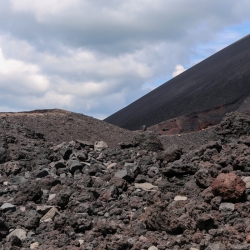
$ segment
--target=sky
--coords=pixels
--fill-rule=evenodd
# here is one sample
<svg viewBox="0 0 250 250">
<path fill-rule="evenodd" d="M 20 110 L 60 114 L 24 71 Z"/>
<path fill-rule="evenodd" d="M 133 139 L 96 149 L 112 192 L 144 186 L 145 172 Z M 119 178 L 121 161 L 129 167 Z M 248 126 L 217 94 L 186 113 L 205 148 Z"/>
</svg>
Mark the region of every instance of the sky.
<svg viewBox="0 0 250 250">
<path fill-rule="evenodd" d="M 102 119 L 121 109 L 162 84 L 218 51 L 250 33 L 250 0 L 154 0 L 94 0 L 0 0 L 0 112 L 9 112 L 44 109 L 58 108 L 80 113 Z"/>
</svg>

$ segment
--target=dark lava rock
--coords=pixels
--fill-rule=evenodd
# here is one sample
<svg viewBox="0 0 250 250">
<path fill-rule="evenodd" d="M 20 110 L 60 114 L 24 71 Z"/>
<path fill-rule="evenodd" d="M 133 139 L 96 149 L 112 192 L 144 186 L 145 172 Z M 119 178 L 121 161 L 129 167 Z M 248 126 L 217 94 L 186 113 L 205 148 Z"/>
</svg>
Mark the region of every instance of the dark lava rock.
<svg viewBox="0 0 250 250">
<path fill-rule="evenodd" d="M 165 161 L 170 162 L 172 162 L 176 160 L 180 159 L 180 158 L 182 154 L 182 150 L 178 145 L 174 145 L 169 147 L 165 150 L 166 151 L 160 152 L 157 156 L 157 160 Z"/>
<path fill-rule="evenodd" d="M 61 161 L 57 161 L 59 162 L 55 162 L 54 166 L 56 169 L 65 168 L 66 166 L 67 165 L 63 162 Z"/>
<path fill-rule="evenodd" d="M 213 181 L 213 177 L 210 170 L 205 168 L 201 168 L 203 169 L 199 169 L 195 174 L 196 183 L 202 187 L 206 188 L 210 186 Z"/>
<path fill-rule="evenodd" d="M 129 181 L 127 182 L 132 182 L 137 176 L 140 172 L 140 169 L 138 165 L 132 164 L 128 164 L 128 165 L 123 168 L 123 169 L 116 172 L 114 176 L 118 178 L 119 178 Z"/>
<path fill-rule="evenodd" d="M 224 244 L 220 243 L 212 243 L 214 244 L 210 244 L 206 249 L 207 250 L 226 250 L 226 246 Z"/>
<path fill-rule="evenodd" d="M 82 170 L 83 166 L 83 164 L 77 160 L 69 160 L 67 163 L 67 168 L 68 166 L 69 170 L 72 174 L 77 170 Z"/>
<path fill-rule="evenodd" d="M 196 166 L 194 164 L 190 163 L 184 163 L 181 161 L 175 161 L 175 162 L 171 164 L 162 170 L 162 173 L 167 176 L 183 175 L 188 174 L 194 174 L 198 170 Z"/>
<path fill-rule="evenodd" d="M 218 138 L 224 138 L 222 139 L 227 140 L 230 138 L 237 138 L 243 135 L 250 135 L 250 117 L 247 115 L 237 112 L 234 112 L 227 114 L 223 119 L 221 123 L 216 127 L 216 132 L 218 136 Z"/>
<path fill-rule="evenodd" d="M 1 210 L 4 212 L 11 211 L 12 212 L 16 211 L 16 207 L 13 205 L 9 203 L 5 203 L 1 206 Z"/>
<path fill-rule="evenodd" d="M 7 236 L 9 232 L 9 227 L 7 223 L 4 219 L 0 217 L 0 240 L 1 240 Z"/>
<path fill-rule="evenodd" d="M 67 205 L 69 201 L 69 199 L 72 193 L 71 190 L 67 189 L 65 190 L 63 190 L 62 193 L 59 194 L 56 198 L 57 202 L 57 206 L 62 207 L 60 208 L 65 208 Z"/>
<path fill-rule="evenodd" d="M 178 201 L 171 204 L 167 207 L 156 205 L 146 209 L 146 217 L 145 221 L 148 228 L 152 230 L 165 231 L 171 234 L 181 234 L 187 229 L 195 229 L 196 227 L 196 222 L 187 214 L 185 212 L 184 206 L 185 206 L 187 202 L 183 201 L 183 202 Z"/>
<path fill-rule="evenodd" d="M 20 189 L 17 194 L 15 198 L 15 204 L 18 205 L 22 205 L 26 203 L 28 201 L 32 201 L 36 202 L 37 201 L 42 197 L 43 193 L 39 184 L 35 182 L 28 183 L 30 184 L 25 183 L 25 185 L 21 186 Z"/>
<path fill-rule="evenodd" d="M 22 245 L 22 241 L 15 235 L 13 235 L 9 238 L 9 242 L 10 242 L 12 246 L 21 246 Z"/>
<path fill-rule="evenodd" d="M 39 226 L 40 218 L 41 220 L 41 215 L 36 212 L 37 211 L 31 210 L 27 212 L 25 216 L 26 216 L 26 220 L 24 224 L 24 226 L 25 228 L 30 230 L 31 229 L 35 229 Z"/>
<path fill-rule="evenodd" d="M 172 137 L 170 147 L 160 153 L 139 147 L 131 147 L 123 149 L 107 148 L 98 153 L 94 149 L 94 144 L 74 140 L 54 146 L 39 138 L 27 138 L 23 125 L 6 124 L 10 131 L 4 132 L 3 138 L 11 138 L 6 141 L 12 160 L 1 164 L 0 173 L 0 206 L 10 202 L 16 209 L 0 210 L 0 233 L 1 249 L 29 249 L 39 244 L 37 249 L 46 250 L 62 249 L 69 250 L 85 249 L 94 250 L 113 249 L 126 250 L 157 249 L 161 250 L 200 249 L 211 249 L 225 245 L 226 249 L 248 249 L 250 238 L 250 208 L 249 203 L 250 148 L 249 137 L 231 137 L 227 140 L 209 141 L 195 148 L 179 150 L 187 137 L 184 137 L 179 141 Z M 21 241 L 20 246 L 16 238 L 11 239 L 11 235 L 17 236 Z M 193 134 L 195 142 L 201 134 Z M 64 154 L 69 148 L 71 153 Z M 13 140 L 8 133 L 17 139 Z M 223 202 L 232 201 L 237 203 Z"/>
<path fill-rule="evenodd" d="M 197 226 L 201 231 L 204 230 L 209 230 L 216 227 L 214 224 L 214 220 L 210 215 L 206 214 L 204 214 L 200 215 L 197 219 Z"/>
<path fill-rule="evenodd" d="M 0 140 L 0 164 L 6 162 L 9 158 L 8 146 L 7 145 L 5 142 L 1 142 Z"/>
<path fill-rule="evenodd" d="M 139 146 L 142 149 L 148 150 L 156 152 L 164 149 L 164 148 L 159 138 L 155 133 L 149 132 L 143 132 L 145 133 L 140 133 L 136 134 L 133 140 L 133 142 L 135 146 Z"/>
<path fill-rule="evenodd" d="M 45 170 L 37 171 L 37 174 L 35 171 L 36 177 L 37 178 L 42 178 L 49 175 L 48 171 L 44 169 Z"/>
<path fill-rule="evenodd" d="M 5 172 L 8 175 L 12 174 L 15 175 L 21 171 L 22 167 L 19 162 L 7 162 L 4 164 Z"/>
<path fill-rule="evenodd" d="M 63 145 L 60 150 L 59 152 L 63 158 L 64 160 L 68 160 L 72 152 L 72 149 L 66 145 Z"/>
</svg>

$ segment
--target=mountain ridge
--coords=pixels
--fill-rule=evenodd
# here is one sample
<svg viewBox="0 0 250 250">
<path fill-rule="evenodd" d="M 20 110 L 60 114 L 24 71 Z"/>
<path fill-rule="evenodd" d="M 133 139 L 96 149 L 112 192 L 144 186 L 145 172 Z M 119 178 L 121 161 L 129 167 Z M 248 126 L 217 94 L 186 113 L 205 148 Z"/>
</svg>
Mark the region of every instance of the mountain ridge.
<svg viewBox="0 0 250 250">
<path fill-rule="evenodd" d="M 230 104 L 227 112 L 236 111 L 250 94 L 250 84 L 249 86 L 250 72 L 248 71 L 250 64 L 250 35 L 246 36 L 211 56 L 155 89 L 126 107 L 106 118 L 105 121 L 123 128 L 131 130 L 136 130 L 142 125 L 151 126 L 170 119 L 195 112 L 199 113 L 220 106 Z M 243 109 L 248 109 L 250 106 L 249 101 L 247 101 L 248 105 Z"/>
</svg>

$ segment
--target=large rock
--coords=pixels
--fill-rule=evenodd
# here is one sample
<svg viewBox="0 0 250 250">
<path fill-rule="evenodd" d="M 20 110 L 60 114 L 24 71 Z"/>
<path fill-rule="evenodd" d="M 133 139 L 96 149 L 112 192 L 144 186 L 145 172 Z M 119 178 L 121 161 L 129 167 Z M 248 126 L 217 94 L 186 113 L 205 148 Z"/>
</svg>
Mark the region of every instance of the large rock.
<svg viewBox="0 0 250 250">
<path fill-rule="evenodd" d="M 15 199 L 15 204 L 17 205 L 21 205 L 28 201 L 32 201 L 36 202 L 37 201 L 42 197 L 43 193 L 39 184 L 35 182 L 30 182 L 32 183 L 26 183 L 19 188 L 20 189 L 17 193 Z"/>
<path fill-rule="evenodd" d="M 187 229 L 192 229 L 196 228 L 196 222 L 186 213 L 185 212 L 185 205 L 189 202 L 185 201 L 175 201 L 166 207 L 164 204 L 156 204 L 150 207 L 146 208 L 145 218 L 145 222 L 147 226 L 150 230 L 165 231 L 171 234 L 181 234 Z"/>
<path fill-rule="evenodd" d="M 246 184 L 246 189 L 250 189 L 250 177 L 248 176 L 249 177 L 244 177 L 242 178 L 243 180 Z"/>
<path fill-rule="evenodd" d="M 212 184 L 212 192 L 217 196 L 221 196 L 224 201 L 236 201 L 240 200 L 243 194 L 246 189 L 246 183 L 238 176 L 233 173 L 230 173 L 226 174 L 222 173 L 217 176 L 217 177 Z"/>
<path fill-rule="evenodd" d="M 94 143 L 90 141 L 81 140 L 77 139 L 76 142 L 80 144 L 81 147 L 83 147 L 87 146 L 91 148 L 94 148 Z"/>
<path fill-rule="evenodd" d="M 198 170 L 195 174 L 195 176 L 196 182 L 199 186 L 204 187 L 206 188 L 210 186 L 213 181 L 213 179 L 209 170 L 209 169 L 202 168 Z"/>
<path fill-rule="evenodd" d="M 37 211 L 31 210 L 27 212 L 26 213 L 26 218 L 27 216 L 25 223 L 24 222 L 24 227 L 27 229 L 36 229 L 39 225 L 39 220 L 40 222 L 41 215 L 36 212 Z"/>
<path fill-rule="evenodd" d="M 176 197 L 175 195 L 174 201 L 184 201 L 188 199 L 186 198 L 188 197 L 184 196 L 177 195 Z"/>
<path fill-rule="evenodd" d="M 40 222 L 46 222 L 52 220 L 55 216 L 56 214 L 60 214 L 59 213 L 56 207 L 52 207 L 40 220 Z"/>
<path fill-rule="evenodd" d="M 162 170 L 163 175 L 168 176 L 173 176 L 189 174 L 193 174 L 198 170 L 196 166 L 194 164 L 190 163 L 188 163 L 186 164 L 179 160 L 174 162 L 173 163 L 168 165 L 167 167 Z"/>
<path fill-rule="evenodd" d="M 143 149 L 151 151 L 155 151 L 156 152 L 164 149 L 164 148 L 159 138 L 155 133 L 149 132 L 143 132 L 145 133 L 140 133 L 136 134 L 133 140 L 133 144 L 136 146 L 138 146 L 142 149 Z"/>
<path fill-rule="evenodd" d="M 3 142 L 0 141 L 0 164 L 5 162 L 9 159 L 9 155 L 7 143 Z"/>
<path fill-rule="evenodd" d="M 30 249 L 34 250 L 32 249 L 38 249 L 39 247 L 39 242 L 35 242 L 30 245 Z"/>
<path fill-rule="evenodd" d="M 115 177 L 114 177 L 110 179 L 110 185 L 114 185 L 117 189 L 119 193 L 121 193 L 125 190 L 127 189 L 127 182 L 123 179 Z"/>
<path fill-rule="evenodd" d="M 136 165 L 134 164 L 133 164 L 126 166 L 125 164 L 124 168 L 116 172 L 114 176 L 118 178 L 124 179 L 125 180 L 129 182 L 135 181 L 134 180 L 140 172 L 140 168 Z"/>
<path fill-rule="evenodd" d="M 25 240 L 27 236 L 27 234 L 25 230 L 21 229 L 17 229 L 13 230 L 7 237 L 7 241 L 11 236 L 16 236 L 21 240 Z"/>
<path fill-rule="evenodd" d="M 250 135 L 250 117 L 247 115 L 237 112 L 231 112 L 226 115 L 223 119 L 221 123 L 217 126 L 215 130 L 217 134 L 217 137 L 221 139 L 222 138 L 226 140 L 230 138 L 237 138 L 241 136 L 242 135 Z"/>
<path fill-rule="evenodd" d="M 157 160 L 165 161 L 170 162 L 172 162 L 176 160 L 180 159 L 180 158 L 182 154 L 182 149 L 177 145 L 173 145 L 169 147 L 165 150 L 166 151 L 160 152 L 157 156 Z"/>
<path fill-rule="evenodd" d="M 204 214 L 199 215 L 196 219 L 197 226 L 201 231 L 204 230 L 208 231 L 209 230 L 213 228 L 217 228 L 216 227 L 214 223 L 215 222 L 212 216 L 206 213 L 202 213 Z"/>
<path fill-rule="evenodd" d="M 4 164 L 5 173 L 8 175 L 13 174 L 15 175 L 20 172 L 22 168 L 19 163 L 20 162 L 8 162 Z"/>
<path fill-rule="evenodd" d="M 58 161 L 53 164 L 53 165 L 56 169 L 65 168 L 66 166 L 64 162 L 62 161 Z"/>
<path fill-rule="evenodd" d="M 68 166 L 69 170 L 72 174 L 77 170 L 82 170 L 84 165 L 80 162 L 77 160 L 69 160 L 67 163 L 67 168 Z"/>
<path fill-rule="evenodd" d="M 68 160 L 72 152 L 72 151 L 71 147 L 67 146 L 66 144 L 62 144 L 62 147 L 61 147 L 59 152 L 61 156 L 62 156 L 64 160 Z"/>
<path fill-rule="evenodd" d="M 154 246 L 152 246 L 147 249 L 149 250 L 158 250 L 158 248 Z"/>
<path fill-rule="evenodd" d="M 36 209 L 37 212 L 42 215 L 46 214 L 53 206 L 43 205 L 41 206 L 37 206 Z"/>
<path fill-rule="evenodd" d="M 8 241 L 10 242 L 12 246 L 20 247 L 22 244 L 22 242 L 17 236 L 13 235 L 10 237 L 9 237 Z"/>
<path fill-rule="evenodd" d="M 250 244 L 237 244 L 239 245 L 233 244 L 229 244 L 227 245 L 231 248 L 229 249 L 238 250 L 249 250 L 250 248 Z"/>
<path fill-rule="evenodd" d="M 105 149 L 109 147 L 108 146 L 106 142 L 102 141 L 96 141 L 94 145 L 94 149 L 96 152 L 100 152 Z"/>
<path fill-rule="evenodd" d="M 145 190 L 143 191 L 148 191 L 157 190 L 158 188 L 159 187 L 155 186 L 150 183 L 135 183 L 135 187 L 141 189 Z"/>
<path fill-rule="evenodd" d="M 235 204 L 231 203 L 221 203 L 219 207 L 219 210 L 223 212 L 229 212 L 227 211 L 233 212 L 235 209 Z"/>
<path fill-rule="evenodd" d="M 10 203 L 4 203 L 1 207 L 1 208 L 3 212 L 12 211 L 12 212 L 16 211 L 16 206 Z"/>
<path fill-rule="evenodd" d="M 226 250 L 226 248 L 224 244 L 220 243 L 212 243 L 214 244 L 210 244 L 206 249 L 207 250 Z"/>
<path fill-rule="evenodd" d="M 9 227 L 5 220 L 2 219 L 4 218 L 0 218 L 0 240 L 8 235 L 9 231 Z"/>
</svg>

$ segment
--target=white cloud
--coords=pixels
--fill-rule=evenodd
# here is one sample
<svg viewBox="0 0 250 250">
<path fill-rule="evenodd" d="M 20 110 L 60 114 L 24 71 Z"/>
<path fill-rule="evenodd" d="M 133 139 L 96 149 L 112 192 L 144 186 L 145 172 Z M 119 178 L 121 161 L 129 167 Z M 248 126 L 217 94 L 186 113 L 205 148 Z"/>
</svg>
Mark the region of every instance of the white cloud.
<svg viewBox="0 0 250 250">
<path fill-rule="evenodd" d="M 14 11 L 21 12 L 33 12 L 36 16 L 42 18 L 45 14 L 46 16 L 51 15 L 55 15 L 68 11 L 72 8 L 77 6 L 81 2 L 78 0 L 45 0 L 41 1 L 27 0 L 17 1 L 19 0 L 10 0 L 11 5 Z"/>
<path fill-rule="evenodd" d="M 26 100 L 23 98 L 22 102 L 27 106 L 31 105 L 35 107 L 39 107 L 54 108 L 59 107 L 57 106 L 64 108 L 70 108 L 71 106 L 72 101 L 74 97 L 72 95 L 68 94 L 61 94 L 54 91 L 47 91 L 45 95 L 40 98 L 31 98 L 28 100 Z"/>
<path fill-rule="evenodd" d="M 13 40 L 11 36 L 1 37 L 1 44 L 9 52 L 16 51 L 20 60 L 6 59 L 2 53 L 0 53 L 0 74 L 1 78 L 0 82 L 0 86 L 3 91 L 17 97 L 15 102 L 11 105 L 22 106 L 21 110 L 30 108 L 27 107 L 37 108 L 41 107 L 46 108 L 52 108 L 56 107 L 65 108 L 72 110 L 79 110 L 78 104 L 83 112 L 91 112 L 93 108 L 103 106 L 104 98 L 107 103 L 106 95 L 112 98 L 118 93 L 122 95 L 132 90 L 136 86 L 136 82 L 130 82 L 131 78 L 138 80 L 139 84 L 143 84 L 146 79 L 151 76 L 152 70 L 144 63 L 130 55 L 124 55 L 118 58 L 103 56 L 90 51 L 83 51 L 80 49 L 70 49 L 66 47 L 62 47 L 63 55 L 55 55 L 48 53 L 41 53 L 25 42 Z M 35 64 L 29 64 L 22 61 L 23 60 L 33 61 Z M 19 44 L 26 53 L 18 53 L 21 49 Z M 98 117 L 104 117 L 108 114 L 99 114 Z M 46 71 L 46 78 L 41 73 Z M 0 100 L 6 100 L 0 95 Z M 116 99 L 117 104 L 121 102 Z M 31 91 L 36 91 L 36 93 L 31 93 Z M 120 96 L 120 100 L 125 99 Z M 125 101 L 121 103 L 125 106 Z M 12 53 L 6 53 L 13 56 Z M 116 107 L 111 104 L 114 109 Z"/>
<path fill-rule="evenodd" d="M 49 88 L 49 83 L 45 76 L 39 74 L 39 70 L 37 66 L 30 64 L 17 60 L 9 59 L 5 59 L 0 46 L 0 85 L 2 92 L 6 91 L 6 92 L 10 91 L 13 93 L 25 93 L 26 95 L 30 94 L 34 94 L 34 95 L 46 92 Z"/>
<path fill-rule="evenodd" d="M 108 115 L 118 110 L 164 82 L 171 77 L 183 72 L 184 67 L 190 66 L 213 53 L 238 37 L 238 32 L 225 32 L 225 28 L 249 20 L 250 1 L 246 0 L 223 0 L 219 1 L 173 0 L 129 0 L 125 1 L 105 0 L 45 0 L 41 1 L 29 0 L 0 0 L 0 90 L 0 107 L 6 107 L 10 110 L 18 108 L 23 109 L 52 108 L 65 108 L 75 111 L 100 117 Z M 222 44 L 210 43 L 219 38 Z"/>
<path fill-rule="evenodd" d="M 185 71 L 185 68 L 181 65 L 176 65 L 175 70 L 172 74 L 173 77 L 175 77 Z"/>
</svg>

